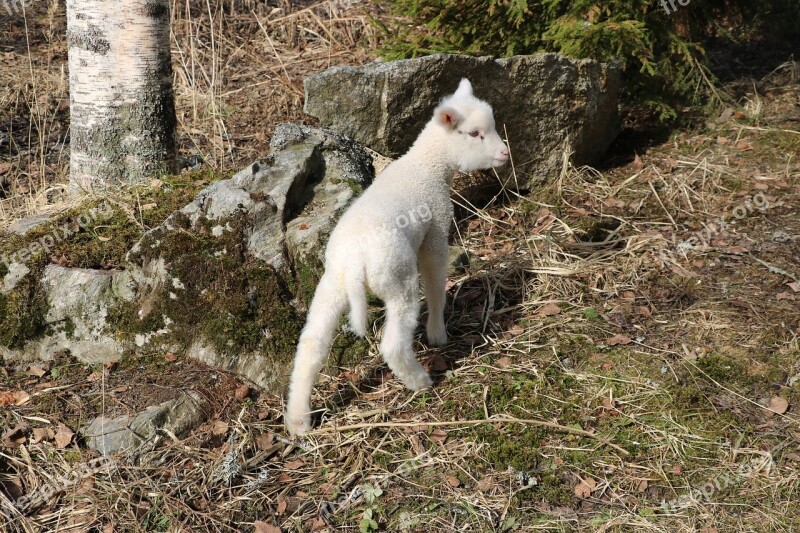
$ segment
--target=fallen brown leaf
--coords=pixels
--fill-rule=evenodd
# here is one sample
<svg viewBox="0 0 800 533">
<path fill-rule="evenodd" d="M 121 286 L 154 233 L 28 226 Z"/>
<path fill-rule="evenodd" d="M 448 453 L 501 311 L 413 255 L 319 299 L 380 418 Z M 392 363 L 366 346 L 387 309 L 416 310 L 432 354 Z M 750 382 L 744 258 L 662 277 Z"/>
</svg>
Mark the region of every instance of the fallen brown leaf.
<svg viewBox="0 0 800 533">
<path fill-rule="evenodd" d="M 74 435 L 74 432 L 64 424 L 59 424 L 58 429 L 54 437 L 54 440 L 57 448 L 62 449 L 66 447 L 71 442 Z"/>
<path fill-rule="evenodd" d="M 512 363 L 510 358 L 506 356 L 503 357 L 495 361 L 496 366 L 501 368 L 505 368 L 509 367 Z"/>
<path fill-rule="evenodd" d="M 596 487 L 596 482 L 591 478 L 587 478 L 585 479 L 581 479 L 581 482 L 575 487 L 574 491 L 575 495 L 581 498 L 588 498 L 595 489 Z"/>
<path fill-rule="evenodd" d="M 484 493 L 489 491 L 493 488 L 497 487 L 499 485 L 489 476 L 485 476 L 479 480 L 475 485 L 475 489 L 480 492 L 484 492 Z"/>
<path fill-rule="evenodd" d="M 312 532 L 326 530 L 328 526 L 324 520 L 319 517 L 317 517 L 312 520 L 307 521 L 306 524 Z"/>
<path fill-rule="evenodd" d="M 775 413 L 780 414 L 784 414 L 788 410 L 789 404 L 787 400 L 783 398 L 778 396 L 773 396 L 770 400 L 768 407 L 769 410 Z"/>
<path fill-rule="evenodd" d="M 426 365 L 428 371 L 437 372 L 443 372 L 447 370 L 448 366 L 447 362 L 443 356 L 439 354 L 434 354 L 428 361 Z"/>
<path fill-rule="evenodd" d="M 55 434 L 51 428 L 41 427 L 32 429 L 32 434 L 31 443 L 34 444 L 47 440 L 54 439 Z"/>
<path fill-rule="evenodd" d="M 440 443 L 441 444 L 446 441 L 448 436 L 446 431 L 439 429 L 434 429 L 428 437 L 432 440 Z"/>
<path fill-rule="evenodd" d="M 247 384 L 243 384 L 235 389 L 235 397 L 238 401 L 242 402 L 246 400 L 250 394 L 250 389 Z"/>
<path fill-rule="evenodd" d="M 616 198 L 610 197 L 603 200 L 602 202 L 606 207 L 613 208 L 620 208 L 620 209 L 625 207 L 625 202 Z"/>
<path fill-rule="evenodd" d="M 612 337 L 606 341 L 607 346 L 628 345 L 633 341 L 628 337 L 621 334 L 617 334 Z"/>
<path fill-rule="evenodd" d="M 283 515 L 287 508 L 287 503 L 285 499 L 281 498 L 279 501 L 277 508 L 277 512 L 279 515 Z"/>
<path fill-rule="evenodd" d="M 305 462 L 303 459 L 298 459 L 296 460 L 295 460 L 285 464 L 284 467 L 289 470 L 296 470 L 304 466 Z"/>
<path fill-rule="evenodd" d="M 0 391 L 0 406 L 10 405 L 15 403 L 16 401 L 14 393 L 11 391 L 5 390 L 7 391 Z"/>
<path fill-rule="evenodd" d="M 26 440 L 25 432 L 28 427 L 27 423 L 23 422 L 5 432 L 2 437 L 2 440 L 7 440 L 14 444 L 23 444 Z"/>
<path fill-rule="evenodd" d="M 254 439 L 255 443 L 259 450 L 264 451 L 269 449 L 272 447 L 274 440 L 274 434 L 270 432 L 271 433 L 264 433 L 257 435 Z"/>
<path fill-rule="evenodd" d="M 562 311 L 558 305 L 554 303 L 548 303 L 542 307 L 538 310 L 537 315 L 542 316 L 551 316 L 560 314 Z"/>
<path fill-rule="evenodd" d="M 635 157 L 631 165 L 632 167 L 635 171 L 639 171 L 643 169 L 644 165 L 639 155 L 635 153 Z"/>
<path fill-rule="evenodd" d="M 15 404 L 17 406 L 22 406 L 28 403 L 30 399 L 30 395 L 27 392 L 20 390 L 14 392 Z"/>
<path fill-rule="evenodd" d="M 513 336 L 518 336 L 524 333 L 526 329 L 522 326 L 518 324 L 514 324 L 514 325 L 510 327 L 506 332 Z"/>
<path fill-rule="evenodd" d="M 256 520 L 253 524 L 254 529 L 252 530 L 256 533 L 281 533 L 281 528 L 272 525 L 267 523 L 260 520 Z M 286 510 L 286 502 L 283 502 L 284 506 L 284 511 Z M 282 514 L 283 512 L 279 510 L 277 514 Z M 278 509 L 280 509 L 280 504 L 278 504 Z"/>
<path fill-rule="evenodd" d="M 35 365 L 32 365 L 28 367 L 27 372 L 29 374 L 36 377 L 43 377 L 47 372 L 46 370 L 40 367 Z"/>
<path fill-rule="evenodd" d="M 229 426 L 227 422 L 218 419 L 213 422 L 212 429 L 212 434 L 216 436 L 220 436 L 224 435 L 228 432 Z"/>
</svg>

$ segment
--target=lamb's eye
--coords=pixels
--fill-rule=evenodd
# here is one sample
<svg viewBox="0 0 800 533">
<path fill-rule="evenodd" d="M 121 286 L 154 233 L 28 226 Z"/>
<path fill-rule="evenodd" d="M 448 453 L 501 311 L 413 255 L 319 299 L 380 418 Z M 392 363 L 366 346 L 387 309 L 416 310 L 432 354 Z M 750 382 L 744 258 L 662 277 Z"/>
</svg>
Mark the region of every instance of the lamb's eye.
<svg viewBox="0 0 800 533">
<path fill-rule="evenodd" d="M 480 135 L 480 131 L 478 130 L 474 130 L 468 133 L 472 137 L 477 137 Z"/>
</svg>

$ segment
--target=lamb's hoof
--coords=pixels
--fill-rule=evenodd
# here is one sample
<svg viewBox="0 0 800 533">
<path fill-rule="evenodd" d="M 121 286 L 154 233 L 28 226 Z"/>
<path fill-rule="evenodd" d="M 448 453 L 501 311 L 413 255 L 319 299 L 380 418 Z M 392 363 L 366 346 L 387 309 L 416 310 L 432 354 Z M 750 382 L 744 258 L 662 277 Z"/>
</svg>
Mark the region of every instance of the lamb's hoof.
<svg viewBox="0 0 800 533">
<path fill-rule="evenodd" d="M 433 382 L 428 373 L 423 371 L 419 374 L 404 380 L 403 380 L 406 387 L 414 391 L 419 391 L 427 389 L 433 386 Z"/>
<path fill-rule="evenodd" d="M 302 436 L 311 430 L 311 416 L 290 416 L 288 413 L 284 415 L 285 425 L 291 436 Z"/>
<path fill-rule="evenodd" d="M 444 322 L 443 321 L 438 324 L 428 322 L 426 326 L 426 337 L 430 346 L 441 346 L 447 343 L 448 338 Z"/>
<path fill-rule="evenodd" d="M 443 330 L 440 332 L 434 332 L 428 331 L 427 336 L 428 344 L 431 346 L 442 346 L 446 344 L 448 340 L 447 332 Z"/>
</svg>

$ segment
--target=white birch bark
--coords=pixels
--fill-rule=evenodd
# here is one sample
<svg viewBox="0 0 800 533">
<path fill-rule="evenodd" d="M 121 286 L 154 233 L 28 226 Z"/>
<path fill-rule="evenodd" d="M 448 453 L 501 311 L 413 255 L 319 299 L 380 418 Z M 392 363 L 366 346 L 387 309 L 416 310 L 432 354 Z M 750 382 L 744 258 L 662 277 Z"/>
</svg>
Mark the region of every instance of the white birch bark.
<svg viewBox="0 0 800 533">
<path fill-rule="evenodd" d="M 175 116 L 169 41 L 169 0 L 67 0 L 67 28 L 70 81 L 70 190 L 74 192 L 99 189 L 146 181 L 175 170 Z"/>
</svg>

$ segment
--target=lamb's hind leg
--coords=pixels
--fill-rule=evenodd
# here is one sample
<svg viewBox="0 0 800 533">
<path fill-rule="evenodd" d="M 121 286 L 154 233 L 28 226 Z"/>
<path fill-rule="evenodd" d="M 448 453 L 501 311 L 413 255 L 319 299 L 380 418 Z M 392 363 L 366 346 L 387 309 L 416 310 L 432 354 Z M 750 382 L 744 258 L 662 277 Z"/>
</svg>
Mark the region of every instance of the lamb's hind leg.
<svg viewBox="0 0 800 533">
<path fill-rule="evenodd" d="M 429 346 L 440 346 L 447 343 L 447 335 L 444 317 L 444 310 L 446 299 L 445 291 L 447 267 L 447 246 L 446 241 L 441 246 L 431 249 L 421 248 L 419 259 L 419 266 L 423 284 L 428 311 L 426 330 Z"/>
<path fill-rule="evenodd" d="M 334 334 L 346 306 L 346 299 L 343 288 L 338 287 L 332 274 L 326 272 L 320 280 L 310 307 L 306 324 L 300 336 L 290 384 L 285 417 L 285 424 L 292 435 L 302 435 L 311 429 L 310 403 L 312 390 L 321 367 L 329 352 Z"/>
<path fill-rule="evenodd" d="M 413 350 L 413 338 L 419 312 L 418 290 L 415 276 L 414 282 L 409 281 L 399 294 L 393 294 L 385 298 L 387 319 L 381 343 L 381 354 L 393 372 L 409 389 L 419 390 L 432 386 L 432 381 L 429 375 L 416 359 Z"/>
</svg>

